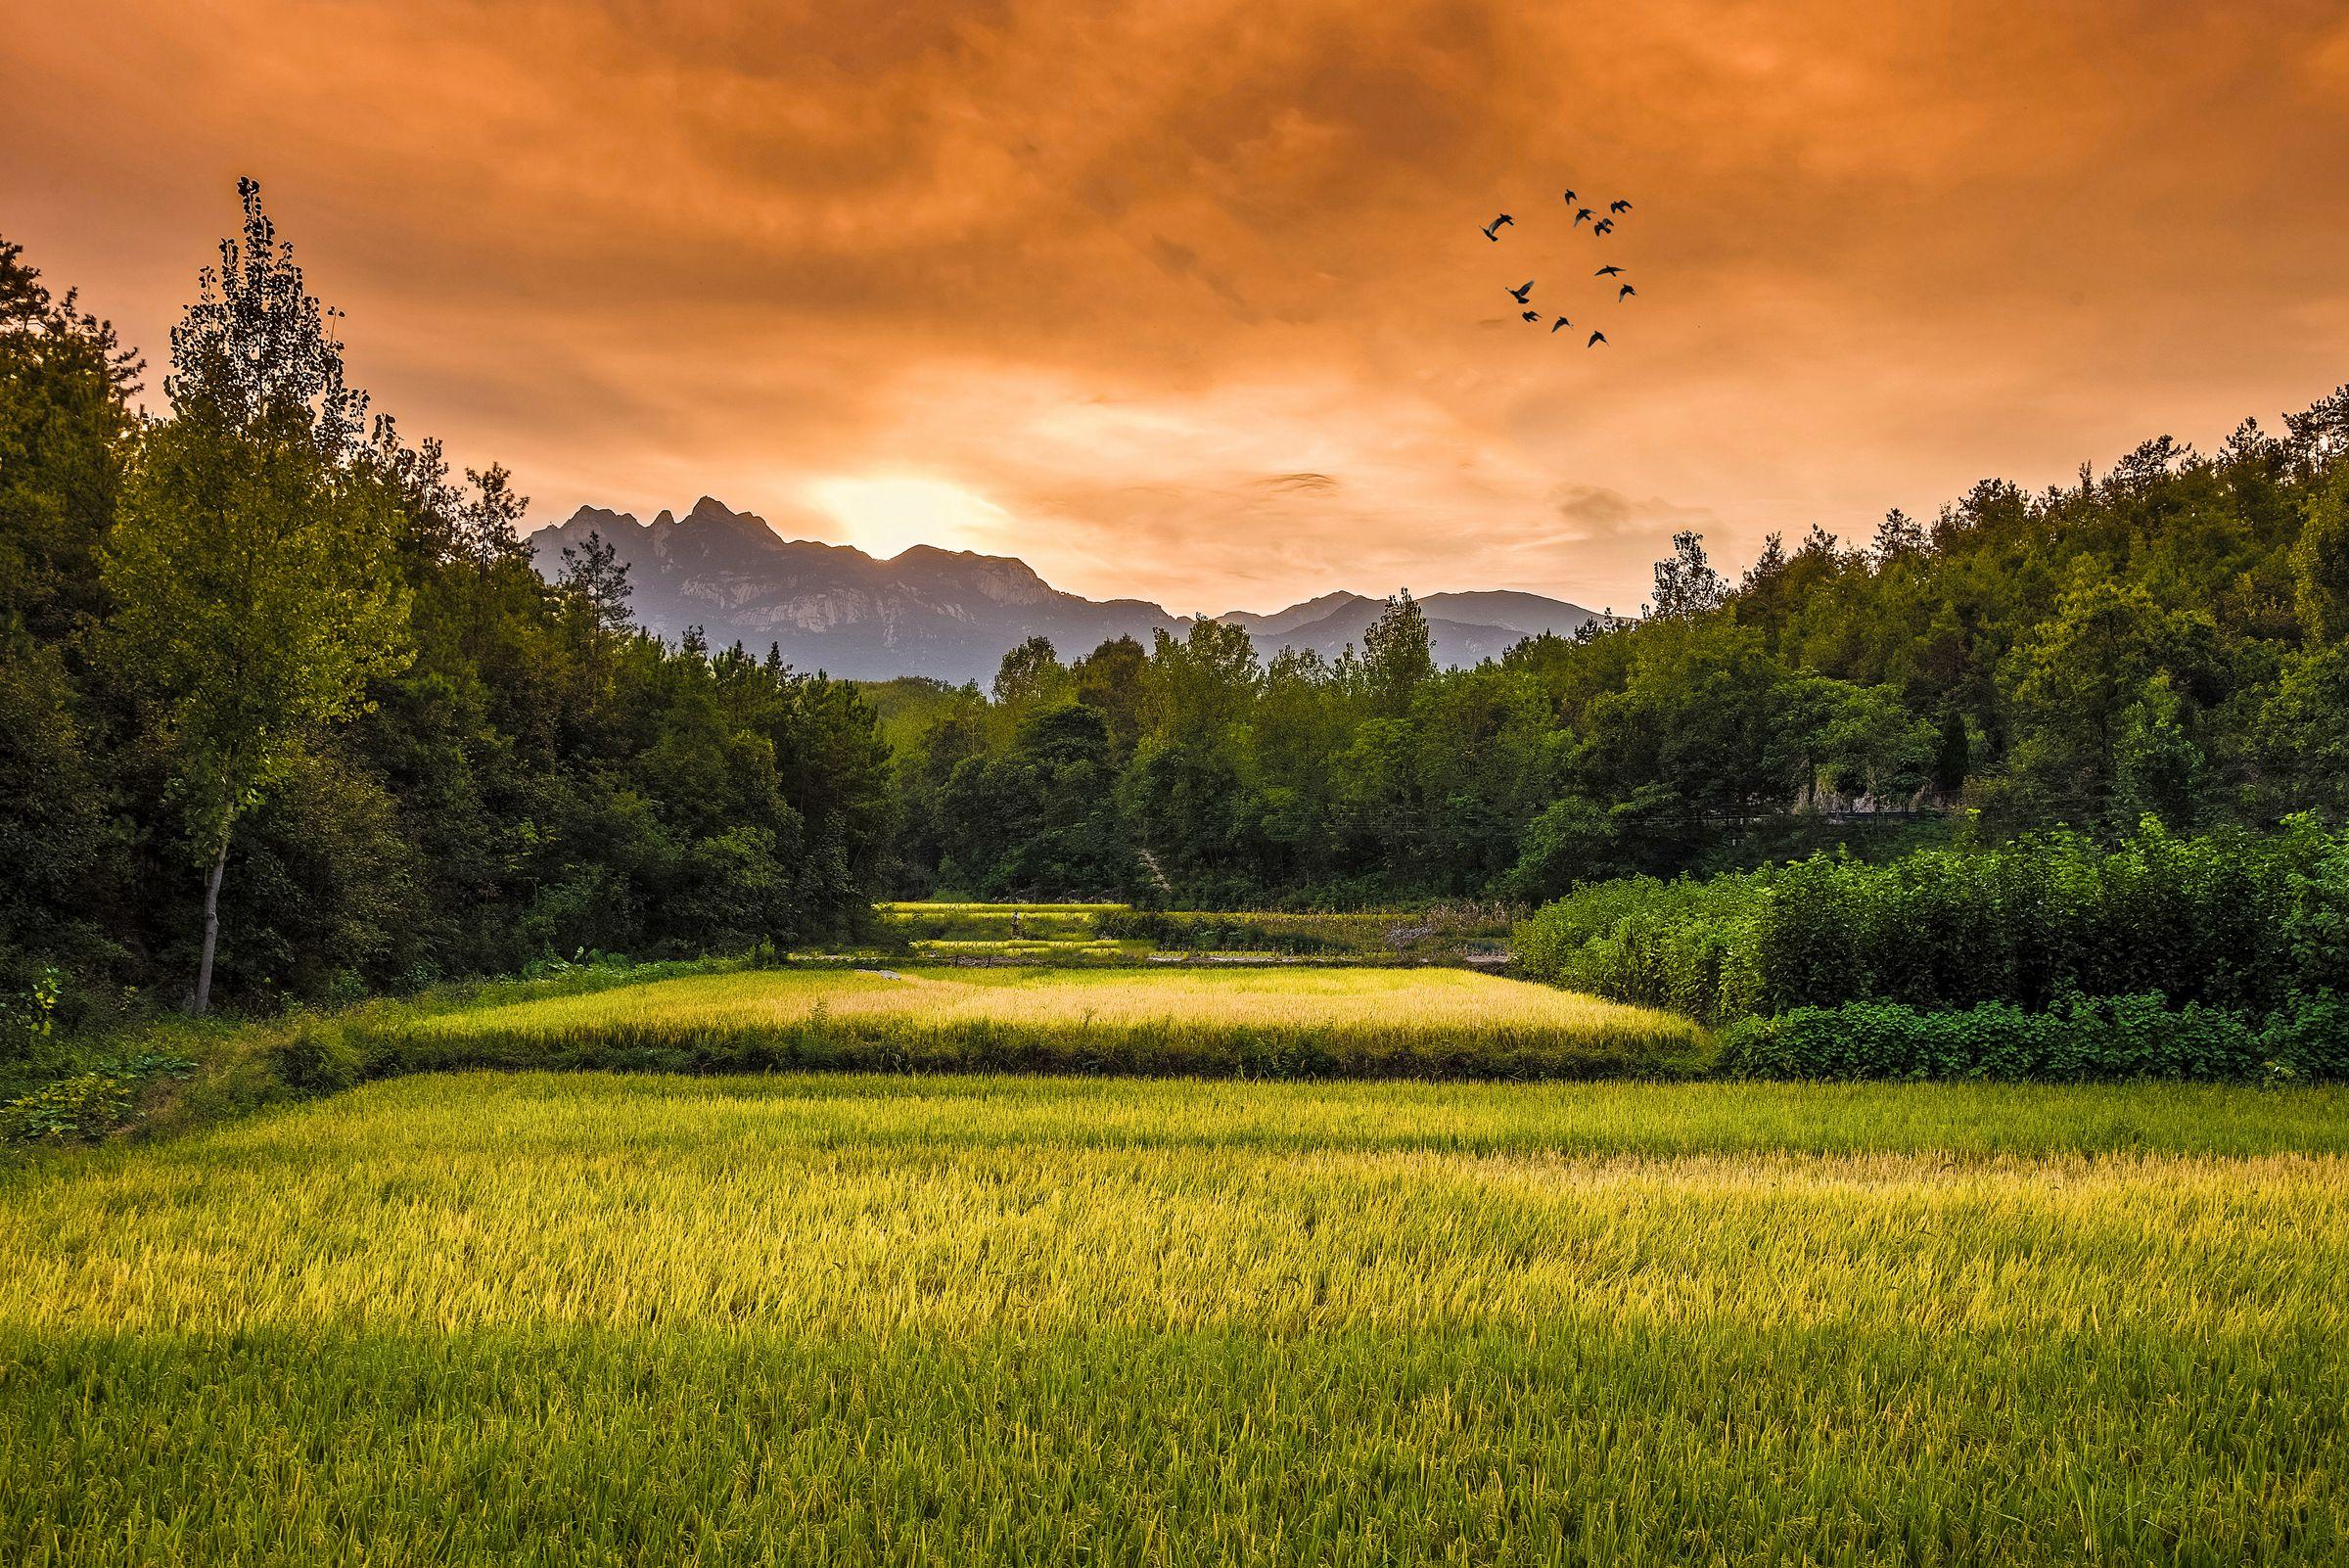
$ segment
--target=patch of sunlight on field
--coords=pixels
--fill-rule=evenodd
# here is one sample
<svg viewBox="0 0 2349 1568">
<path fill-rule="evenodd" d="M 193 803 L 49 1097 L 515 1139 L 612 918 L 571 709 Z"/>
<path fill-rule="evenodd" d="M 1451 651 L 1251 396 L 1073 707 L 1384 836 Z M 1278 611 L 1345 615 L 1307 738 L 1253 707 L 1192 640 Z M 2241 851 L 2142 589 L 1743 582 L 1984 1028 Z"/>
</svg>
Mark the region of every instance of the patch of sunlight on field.
<svg viewBox="0 0 2349 1568">
<path fill-rule="evenodd" d="M 174 1140 L 44 1160 L 0 1184 L 0 1559 L 15 1563 L 417 1561 L 1785 1562 L 2338 1562 L 2349 1549 L 2343 1272 L 2349 1266 L 2349 1095 L 2183 1087 L 1317 1084 L 808 1075 L 728 1080 L 525 1074 L 405 1079 Z"/>
<path fill-rule="evenodd" d="M 480 1033 L 561 1031 L 616 1024 L 725 1026 L 804 1020 L 819 1006 L 835 1017 L 900 1016 L 931 1023 L 978 1021 L 1045 1026 L 1076 1024 L 1383 1029 L 1403 1024 L 1418 1029 L 1467 1032 L 1520 1028 L 1574 1034 L 1625 1020 L 1670 1021 L 1667 1015 L 1539 985 L 1448 969 L 1322 969 L 1303 967 L 1166 971 L 915 968 L 885 975 L 869 972 L 769 970 L 700 976 L 479 1008 L 427 1021 L 426 1031 Z"/>
<path fill-rule="evenodd" d="M 344 1032 L 371 1077 L 415 1070 L 552 1067 L 731 1072 L 780 1070 L 997 1071 L 1271 1078 L 1541 1079 L 1683 1075 L 1700 1067 L 1711 1042 L 1700 1027 L 1677 1015 L 1472 972 L 1431 968 L 983 967 L 907 965 L 883 970 L 795 967 L 705 973 L 519 997 L 488 996 L 423 1013 L 389 1009 L 321 1027 Z"/>
</svg>

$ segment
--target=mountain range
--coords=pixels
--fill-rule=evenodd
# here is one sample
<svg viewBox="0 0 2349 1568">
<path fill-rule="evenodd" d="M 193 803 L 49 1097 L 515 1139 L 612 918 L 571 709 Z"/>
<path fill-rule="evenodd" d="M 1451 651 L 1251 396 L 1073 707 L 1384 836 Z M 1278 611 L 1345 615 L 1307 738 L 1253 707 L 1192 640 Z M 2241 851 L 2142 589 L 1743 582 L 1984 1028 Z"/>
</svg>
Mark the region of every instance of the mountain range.
<svg viewBox="0 0 2349 1568">
<path fill-rule="evenodd" d="M 1182 634 L 1191 621 L 1138 599 L 1091 600 L 1051 587 L 1022 560 L 917 545 L 884 561 L 851 546 L 782 538 L 761 519 L 704 496 L 681 519 L 665 510 L 647 525 L 628 514 L 588 506 L 529 537 L 537 568 L 551 579 L 563 572 L 562 551 L 599 533 L 628 567 L 635 623 L 673 640 L 696 625 L 714 647 L 739 642 L 758 653 L 774 643 L 793 667 L 860 680 L 918 674 L 954 682 L 990 680 L 1004 653 L 1032 635 L 1047 636 L 1065 660 L 1082 656 L 1105 640 L 1128 634 L 1146 644 L 1157 629 Z M 1568 634 L 1598 617 L 1582 607 L 1532 593 L 1498 590 L 1433 594 L 1421 599 L 1440 664 L 1460 667 L 1497 656 L 1515 642 L 1545 631 Z M 1245 627 L 1267 660 L 1284 646 L 1310 648 L 1332 659 L 1350 643 L 1359 646 L 1384 601 L 1341 590 L 1266 615 L 1236 611 L 1220 618 Z"/>
</svg>

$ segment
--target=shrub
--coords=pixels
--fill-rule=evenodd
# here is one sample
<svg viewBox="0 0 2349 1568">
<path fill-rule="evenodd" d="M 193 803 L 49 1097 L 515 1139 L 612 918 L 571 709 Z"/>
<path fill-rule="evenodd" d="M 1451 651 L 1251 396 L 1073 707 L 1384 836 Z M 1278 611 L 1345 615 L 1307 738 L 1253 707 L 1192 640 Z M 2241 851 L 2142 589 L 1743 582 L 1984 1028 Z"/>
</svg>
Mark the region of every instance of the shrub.
<svg viewBox="0 0 2349 1568">
<path fill-rule="evenodd" d="M 31 1058 L 55 1037 L 55 1019 L 62 993 L 62 975 L 54 964 L 44 966 L 19 995 L 0 997 L 0 1062 Z"/>
<path fill-rule="evenodd" d="M 2173 1011 L 2157 993 L 2077 1000 L 2062 1009 L 2035 1011 L 1997 1001 L 1961 1010 L 1927 1012 L 1893 1002 L 1862 1001 L 1831 1008 L 1800 1007 L 1774 1016 L 1745 1018 L 1726 1033 L 1717 1066 L 1726 1075 L 1768 1078 L 2058 1081 L 2155 1079 L 2248 1082 L 2266 1079 L 2274 1050 L 2269 1038 L 2236 1014 L 2192 1003 Z"/>
<path fill-rule="evenodd" d="M 2349 1001 L 2329 991 L 2309 994 L 2295 993 L 2270 1017 L 2261 1040 L 2266 1059 L 2277 1075 L 2317 1080 L 2349 1081 Z"/>
<path fill-rule="evenodd" d="M 1704 880 L 1681 879 L 1667 883 L 1643 877 L 1590 885 L 1520 921 L 1513 932 L 1517 966 L 1528 977 L 1584 990 L 1617 1000 L 1669 1008 L 1712 1025 L 1754 1011 L 1760 979 L 1756 935 L 1768 897 L 1769 875 L 1751 873 Z"/>
<path fill-rule="evenodd" d="M 347 1040 L 345 1030 L 327 1021 L 303 1021 L 272 1048 L 272 1060 L 277 1076 L 293 1088 L 304 1094 L 325 1093 L 352 1086 L 366 1075 L 366 1062 L 361 1052 Z"/>
<path fill-rule="evenodd" d="M 0 1142 L 57 1142 L 97 1138 L 128 1122 L 147 1084 L 161 1077 L 181 1078 L 193 1072 L 195 1064 L 186 1058 L 161 1053 L 147 1053 L 102 1060 L 88 1070 L 56 1081 L 0 1106 Z"/>
<path fill-rule="evenodd" d="M 2149 819 L 2137 835 L 2110 849 L 2062 831 L 1993 848 L 1930 849 L 1879 866 L 1825 853 L 1764 872 L 1668 884 L 1636 878 L 1584 888 L 1518 926 L 1518 955 L 1527 974 L 1623 1000 L 1672 1007 L 1708 1022 L 1875 999 L 1938 1011 L 1997 1001 L 2045 1012 L 2069 995 L 2159 994 L 2173 1011 L 2188 1005 L 2264 1016 L 2297 993 L 2349 992 L 2349 836 L 2297 817 L 2267 836 L 2237 830 L 2182 838 Z"/>
<path fill-rule="evenodd" d="M 1097 927 L 1104 938 L 1145 941 L 1164 950 L 1211 952 L 1271 952 L 1299 956 L 1450 958 L 1506 938 L 1511 930 L 1504 906 L 1457 903 L 1435 905 L 1421 911 L 1269 911 L 1119 910 L 1100 916 Z"/>
</svg>

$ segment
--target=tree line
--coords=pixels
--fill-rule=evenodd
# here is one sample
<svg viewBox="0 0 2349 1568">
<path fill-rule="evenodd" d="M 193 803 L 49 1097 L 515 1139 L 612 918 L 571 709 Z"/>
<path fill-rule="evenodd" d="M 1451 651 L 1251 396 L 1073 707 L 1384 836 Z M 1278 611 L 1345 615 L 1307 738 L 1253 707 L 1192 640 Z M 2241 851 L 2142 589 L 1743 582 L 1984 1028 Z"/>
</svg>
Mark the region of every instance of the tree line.
<svg viewBox="0 0 2349 1568">
<path fill-rule="evenodd" d="M 669 647 L 628 626 L 625 573 L 594 542 L 546 582 L 516 532 L 527 506 L 500 466 L 455 475 L 437 440 L 411 441 L 348 381 L 335 326 L 246 181 L 243 220 L 172 334 L 163 414 L 137 406 L 145 365 L 70 294 L 55 295 L 17 245 L 0 240 L 0 986 L 22 991 L 52 965 L 75 974 L 83 1006 L 153 989 L 207 1006 L 216 986 L 241 998 L 347 996 L 592 949 L 662 955 L 788 944 L 838 932 L 863 918 L 888 852 L 887 755 L 856 690 L 737 648 Z"/>
<path fill-rule="evenodd" d="M 1333 660 L 1291 649 L 1265 663 L 1239 628 L 1206 621 L 1149 646 L 1120 638 L 1066 664 L 1040 639 L 1007 655 L 990 691 L 902 680 L 872 688 L 893 747 L 899 812 L 894 874 L 902 891 L 1106 895 L 1201 905 L 1358 905 L 1443 896 L 1541 901 L 1606 877 L 1727 871 L 1848 840 L 1876 854 L 1946 839 L 1958 820 L 1996 837 L 2062 824 L 2110 838 L 2150 817 L 2176 828 L 2271 824 L 2300 809 L 2338 815 L 2349 796 L 2349 388 L 2266 432 L 2248 420 L 2212 455 L 2163 438 L 2143 443 L 2107 472 L 2037 493 L 1986 480 L 1925 524 L 1894 510 L 1864 545 L 1816 530 L 1791 549 L 1775 534 L 1735 581 L 1713 566 L 1697 533 L 1680 533 L 1637 621 L 1529 640 L 1476 669 L 1437 669 L 1419 610 L 1399 594 L 1359 648 Z"/>
<path fill-rule="evenodd" d="M 436 440 L 411 441 L 348 381 L 336 329 L 247 183 L 243 221 L 173 332 L 161 414 L 140 407 L 141 360 L 0 241 L 0 990 L 27 994 L 53 963 L 82 978 L 74 992 L 345 996 L 594 949 L 656 956 L 826 940 L 855 926 L 875 893 L 1113 898 L 1156 906 L 1350 908 L 1443 898 L 1539 903 L 1607 878 L 1738 870 L 1849 841 L 1870 855 L 1946 840 L 1958 822 L 1993 842 L 2059 824 L 2107 841 L 2150 818 L 2182 832 L 2342 813 L 2349 776 L 2349 388 L 2266 431 L 2248 421 L 2210 455 L 2163 438 L 2044 492 L 1986 480 L 1925 524 L 1894 511 L 1865 543 L 1774 537 L 1734 580 L 1681 533 L 1639 619 L 1532 639 L 1472 669 L 1439 669 L 1420 610 L 1400 593 L 1357 649 L 1262 657 L 1241 628 L 1212 621 L 1068 658 L 1039 638 L 1010 652 L 989 690 L 911 679 L 853 685 L 787 669 L 776 651 L 664 644 L 631 626 L 626 571 L 593 538 L 547 582 L 517 536 L 527 504 L 502 467 L 455 471 Z"/>
</svg>

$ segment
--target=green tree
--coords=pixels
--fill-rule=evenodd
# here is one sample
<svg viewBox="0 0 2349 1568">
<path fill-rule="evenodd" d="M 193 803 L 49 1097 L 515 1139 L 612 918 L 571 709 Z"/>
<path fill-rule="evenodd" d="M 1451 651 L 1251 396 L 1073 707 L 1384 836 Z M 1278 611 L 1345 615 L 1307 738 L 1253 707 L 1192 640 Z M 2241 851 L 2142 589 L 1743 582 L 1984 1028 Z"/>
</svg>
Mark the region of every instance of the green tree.
<svg viewBox="0 0 2349 1568">
<path fill-rule="evenodd" d="M 0 620 L 19 615 L 43 639 L 60 639 L 99 614 L 94 553 L 113 517 L 131 419 L 127 404 L 144 365 L 117 345 L 112 326 L 79 310 L 72 292 L 58 300 L 22 257 L 22 247 L 0 238 Z"/>
<path fill-rule="evenodd" d="M 190 1009 L 208 1009 L 218 928 L 219 892 L 237 821 L 299 765 L 320 729 L 364 708 L 366 681 L 402 664 L 405 607 L 391 558 L 399 520 L 392 495 L 357 459 L 365 395 L 345 383 L 341 342 L 261 208 L 257 184 L 242 180 L 243 239 L 222 242 L 220 268 L 203 273 L 199 298 L 172 333 L 171 417 L 146 434 L 126 484 L 118 526 L 106 545 L 100 573 L 115 606 L 108 645 L 141 695 L 171 758 L 174 793 L 199 863 L 206 867 L 201 952 Z"/>
<path fill-rule="evenodd" d="M 2043 820 L 2067 816 L 2076 821 L 2131 821 L 2117 802 L 2122 739 L 2152 680 L 2162 675 L 2165 692 L 2177 693 L 2178 677 L 2198 662 L 2197 645 L 2209 641 L 2213 628 L 2207 617 L 2165 608 L 2144 585 L 2087 579 L 2062 597 L 2057 614 L 2036 630 L 2008 661 L 2012 707 L 2020 729 L 2013 760 L 2013 777 L 2030 816 Z M 2166 737 L 2150 743 L 2174 754 L 2162 766 L 2174 776 L 2175 751 Z M 2174 706 L 2155 724 L 2177 725 L 2179 709 Z"/>
<path fill-rule="evenodd" d="M 1129 758 L 1140 734 L 1146 698 L 1147 653 L 1133 637 L 1124 636 L 1105 641 L 1070 668 L 1078 700 L 1101 712 L 1108 726 L 1114 757 L 1120 763 Z"/>
<path fill-rule="evenodd" d="M 617 547 L 593 530 L 579 547 L 564 546 L 562 586 L 581 610 L 589 643 L 600 650 L 607 636 L 625 630 L 632 622 L 626 602 L 634 590 L 629 580 L 629 564 L 619 559 Z"/>
<path fill-rule="evenodd" d="M 1424 614 L 1406 589 L 1388 599 L 1384 609 L 1365 630 L 1360 671 L 1375 707 L 1383 714 L 1397 716 L 1407 711 L 1415 693 L 1436 675 L 1432 636 Z"/>
<path fill-rule="evenodd" d="M 1041 634 L 1031 636 L 1004 654 L 990 689 L 997 704 L 1020 713 L 1045 699 L 1065 683 L 1066 671 L 1060 664 L 1053 643 Z"/>
<path fill-rule="evenodd" d="M 2115 817 L 2124 820 L 2152 816 L 2173 827 L 2190 827 L 2200 815 L 2204 759 L 2185 725 L 2183 707 L 2166 675 L 2156 675 L 2145 682 L 2142 693 L 2125 714 L 2115 753 Z"/>
<path fill-rule="evenodd" d="M 2292 552 L 2296 610 L 2307 637 L 2316 644 L 2332 643 L 2349 637 L 2349 464 L 2336 468 L 2309 508 L 2307 518 Z"/>
<path fill-rule="evenodd" d="M 1728 586 L 1710 563 L 1699 532 L 1683 530 L 1673 536 L 1674 555 L 1655 564 L 1651 615 L 1662 620 L 1684 619 L 1700 615 L 1719 607 L 1728 595 Z"/>
</svg>

